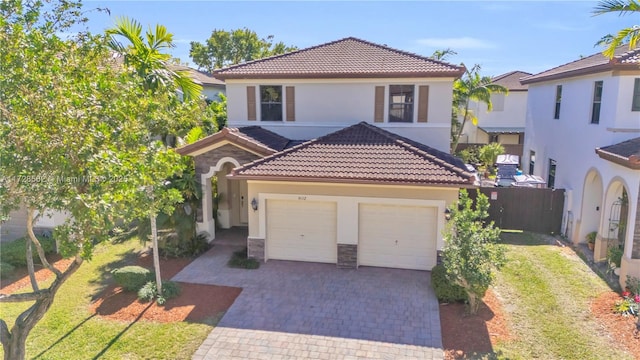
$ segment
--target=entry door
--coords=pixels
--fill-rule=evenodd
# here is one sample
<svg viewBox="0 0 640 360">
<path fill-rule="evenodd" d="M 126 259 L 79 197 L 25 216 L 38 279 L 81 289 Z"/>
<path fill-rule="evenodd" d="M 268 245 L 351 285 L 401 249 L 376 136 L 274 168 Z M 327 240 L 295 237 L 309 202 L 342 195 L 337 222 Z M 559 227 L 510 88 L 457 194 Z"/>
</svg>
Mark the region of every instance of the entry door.
<svg viewBox="0 0 640 360">
<path fill-rule="evenodd" d="M 248 188 L 246 180 L 240 180 L 239 186 L 240 198 L 240 204 L 239 209 L 240 213 L 239 215 L 240 223 L 244 224 L 248 223 L 248 209 L 250 201 L 248 198 Z"/>
</svg>

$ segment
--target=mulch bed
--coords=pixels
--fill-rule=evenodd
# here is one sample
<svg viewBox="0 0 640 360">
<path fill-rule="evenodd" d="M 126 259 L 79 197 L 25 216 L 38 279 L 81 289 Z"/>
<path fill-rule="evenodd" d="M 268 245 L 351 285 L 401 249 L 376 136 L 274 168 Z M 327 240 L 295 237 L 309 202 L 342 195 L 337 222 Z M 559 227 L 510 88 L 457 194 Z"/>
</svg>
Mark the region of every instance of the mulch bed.
<svg viewBox="0 0 640 360">
<path fill-rule="evenodd" d="M 467 314 L 465 305 L 460 303 L 448 304 L 440 304 L 440 317 L 442 336 L 446 360 L 459 359 L 472 355 L 492 352 L 493 346 L 498 340 L 508 340 L 510 336 L 502 305 L 490 288 L 485 296 L 477 314 L 473 315 Z"/>
<path fill-rule="evenodd" d="M 91 312 L 111 320 L 130 322 L 142 320 L 160 322 L 173 322 L 184 321 L 199 322 L 211 324 L 215 323 L 220 317 L 233 303 L 242 290 L 241 288 L 209 285 L 193 284 L 178 282 L 181 291 L 178 297 L 167 301 L 164 305 L 160 306 L 154 302 L 146 303 L 138 301 L 136 293 L 123 291 L 120 287 L 114 284 L 110 284 L 99 294 L 95 298 L 90 307 Z M 0 294 L 10 294 L 25 287 L 31 285 L 26 268 L 17 268 L 9 279 L 2 279 Z M 161 277 L 166 281 L 175 275 L 193 260 L 188 258 L 164 259 L 160 258 Z M 148 269 L 153 269 L 153 260 L 149 250 L 140 254 L 135 263 Z M 54 275 L 46 269 L 41 269 L 36 272 L 37 281 L 43 281 Z M 58 257 L 53 266 L 61 270 L 65 269 L 73 259 L 62 259 Z"/>
<path fill-rule="evenodd" d="M 635 331 L 637 318 L 630 316 L 624 316 L 613 313 L 612 309 L 617 301 L 623 299 L 617 292 L 605 292 L 596 298 L 591 304 L 591 312 L 611 335 L 611 341 L 615 342 L 619 345 L 623 347 L 633 355 L 636 359 L 640 359 L 640 335 Z"/>
<path fill-rule="evenodd" d="M 0 294 L 9 295 L 23 288 L 32 285 L 28 276 L 28 271 L 26 266 L 17 268 L 7 277 L 3 274 L 0 283 Z M 74 259 L 61 259 L 60 255 L 47 256 L 47 260 L 57 269 L 61 271 L 65 270 Z M 34 264 L 35 272 L 35 277 L 38 282 L 44 281 L 53 276 L 53 273 L 47 269 L 43 268 L 42 264 Z"/>
</svg>

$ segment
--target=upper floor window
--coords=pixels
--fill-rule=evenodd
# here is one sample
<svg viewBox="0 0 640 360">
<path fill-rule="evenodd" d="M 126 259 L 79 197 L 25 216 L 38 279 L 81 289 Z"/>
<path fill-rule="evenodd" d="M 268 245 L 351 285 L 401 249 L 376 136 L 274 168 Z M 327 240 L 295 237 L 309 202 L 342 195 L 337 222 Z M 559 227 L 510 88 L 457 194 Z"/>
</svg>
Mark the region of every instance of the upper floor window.
<svg viewBox="0 0 640 360">
<path fill-rule="evenodd" d="M 594 84 L 594 91 L 593 98 L 592 109 L 591 124 L 599 124 L 601 105 L 603 86 L 603 81 L 596 81 Z"/>
<path fill-rule="evenodd" d="M 505 98 L 505 94 L 500 94 L 496 93 L 491 95 L 492 111 L 500 112 L 504 111 Z"/>
<path fill-rule="evenodd" d="M 535 151 L 530 151 L 529 164 L 529 175 L 534 175 L 535 163 Z"/>
<path fill-rule="evenodd" d="M 389 122 L 413 122 L 414 102 L 414 85 L 389 85 Z"/>
<path fill-rule="evenodd" d="M 632 111 L 640 111 L 640 78 L 636 78 L 634 84 L 633 96 L 632 101 Z"/>
<path fill-rule="evenodd" d="M 562 85 L 557 85 L 556 89 L 555 104 L 554 115 L 554 119 L 559 119 L 560 117 L 561 100 L 562 96 Z"/>
<path fill-rule="evenodd" d="M 260 87 L 261 116 L 261 121 L 282 121 L 283 117 L 282 86 L 266 85 Z"/>
<path fill-rule="evenodd" d="M 549 159 L 549 166 L 548 179 L 547 184 L 548 188 L 555 188 L 556 167 L 556 161 L 552 159 Z"/>
</svg>

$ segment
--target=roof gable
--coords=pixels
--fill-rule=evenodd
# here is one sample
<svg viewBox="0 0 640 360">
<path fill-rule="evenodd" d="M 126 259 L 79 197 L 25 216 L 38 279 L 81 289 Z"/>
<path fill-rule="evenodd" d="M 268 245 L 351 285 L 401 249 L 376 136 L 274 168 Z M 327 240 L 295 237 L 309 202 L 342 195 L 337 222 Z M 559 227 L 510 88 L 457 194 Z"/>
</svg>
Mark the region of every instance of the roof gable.
<svg viewBox="0 0 640 360">
<path fill-rule="evenodd" d="M 230 177 L 250 179 L 334 182 L 402 184 L 451 186 L 472 186 L 473 178 L 461 160 L 451 155 L 378 128 L 366 122 L 362 122 L 234 169 Z"/>
<path fill-rule="evenodd" d="M 242 78 L 246 79 L 273 78 L 373 78 L 406 77 L 458 77 L 462 75 L 464 68 L 374 43 L 351 37 L 287 53 L 235 65 L 214 71 L 215 76 L 222 79 Z"/>
<path fill-rule="evenodd" d="M 510 91 L 528 91 L 528 86 L 520 83 L 520 79 L 529 76 L 533 74 L 522 71 L 513 71 L 500 75 L 496 76 L 492 78 L 492 83 L 495 84 L 500 85 L 506 88 Z"/>
<path fill-rule="evenodd" d="M 574 76 L 590 74 L 617 69 L 638 69 L 640 65 L 640 46 L 630 51 L 628 45 L 621 45 L 616 50 L 612 59 L 607 58 L 600 52 L 542 72 L 525 78 L 521 79 L 521 84 L 527 84 L 556 79 L 566 78 Z"/>
</svg>

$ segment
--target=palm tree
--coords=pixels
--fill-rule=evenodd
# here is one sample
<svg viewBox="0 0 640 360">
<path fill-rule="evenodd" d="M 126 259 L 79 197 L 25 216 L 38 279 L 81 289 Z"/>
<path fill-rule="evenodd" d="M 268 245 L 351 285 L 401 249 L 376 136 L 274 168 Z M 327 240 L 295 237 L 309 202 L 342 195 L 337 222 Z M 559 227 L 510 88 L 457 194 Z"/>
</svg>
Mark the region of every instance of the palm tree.
<svg viewBox="0 0 640 360">
<path fill-rule="evenodd" d="M 450 56 L 457 55 L 457 52 L 453 50 L 450 48 L 445 49 L 433 51 L 435 52 L 429 57 L 432 59 L 439 61 L 447 61 L 449 57 Z"/>
<path fill-rule="evenodd" d="M 616 35 L 610 34 L 603 37 L 596 45 L 605 45 L 607 46 L 603 53 L 606 57 L 613 58 L 616 48 L 623 44 L 628 42 L 630 50 L 636 48 L 636 47 L 640 41 L 640 25 L 633 25 L 635 26 L 621 29 Z M 593 11 L 593 15 L 600 15 L 608 13 L 619 13 L 620 16 L 626 15 L 632 13 L 640 14 L 640 1 L 636 0 L 601 0 L 596 6 Z"/>
<path fill-rule="evenodd" d="M 491 95 L 495 93 L 508 94 L 508 89 L 500 85 L 492 83 L 491 77 L 480 75 L 480 65 L 476 64 L 470 69 L 466 69 L 464 76 L 454 82 L 453 91 L 453 105 L 456 116 L 462 116 L 462 123 L 458 128 L 453 137 L 452 152 L 454 153 L 465 125 L 468 120 L 472 121 L 474 125 L 477 125 L 477 118 L 469 108 L 470 101 L 482 102 L 486 104 L 488 111 L 492 111 Z"/>
<path fill-rule="evenodd" d="M 173 82 L 182 92 L 185 99 L 197 99 L 200 95 L 202 87 L 194 82 L 186 70 L 178 71 L 171 70 L 169 66 L 171 55 L 163 52 L 174 47 L 172 34 L 168 32 L 165 26 L 157 24 L 153 32 L 150 27 L 143 38 L 141 24 L 135 20 L 125 17 L 116 19 L 115 26 L 105 31 L 110 38 L 109 45 L 111 49 L 124 58 L 125 65 L 133 67 L 137 73 L 145 82 L 145 87 L 152 91 Z M 129 43 L 125 46 L 118 38 L 123 38 Z"/>
</svg>

